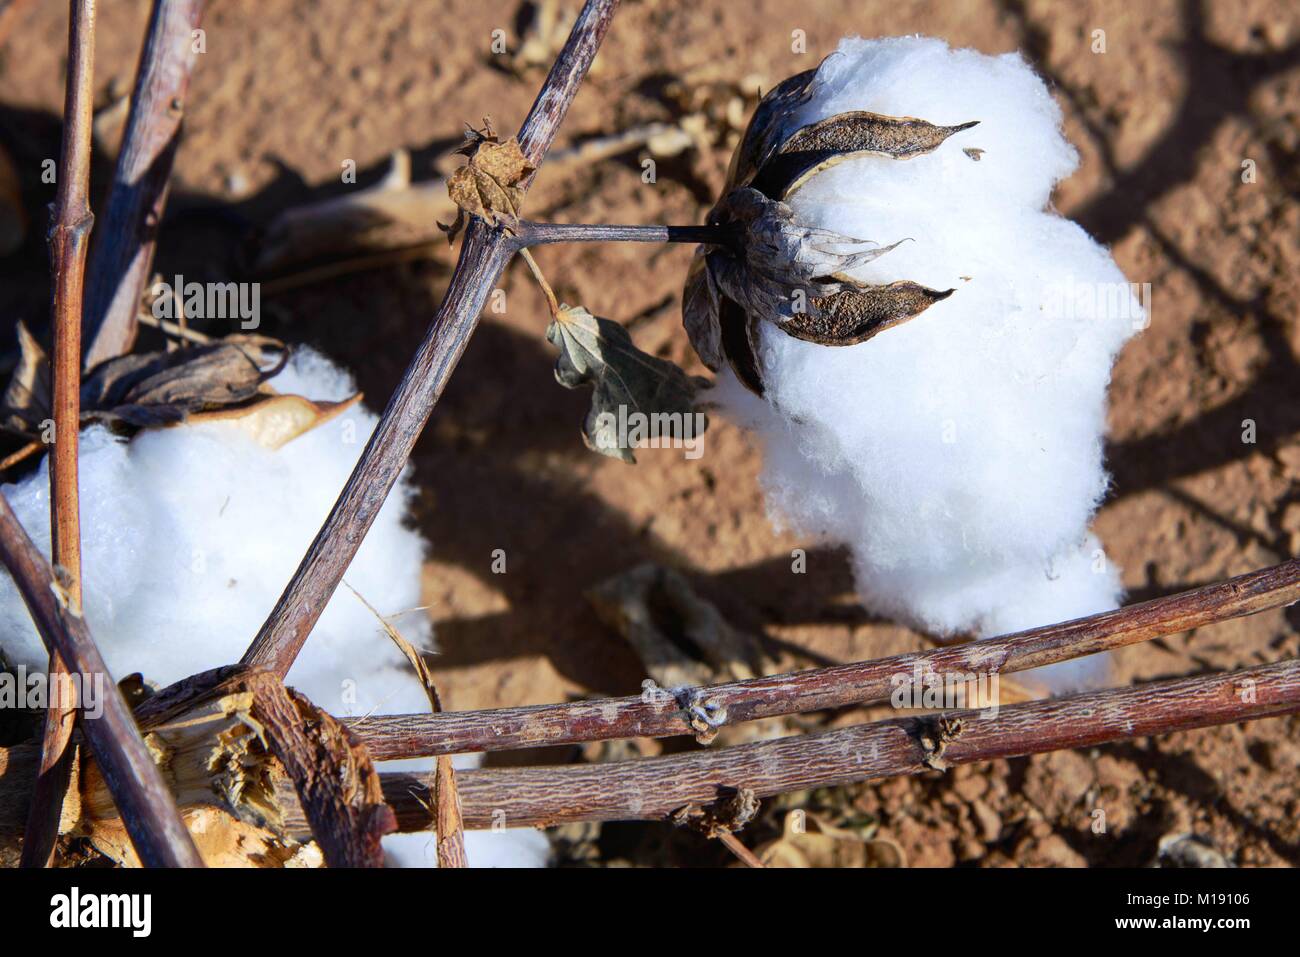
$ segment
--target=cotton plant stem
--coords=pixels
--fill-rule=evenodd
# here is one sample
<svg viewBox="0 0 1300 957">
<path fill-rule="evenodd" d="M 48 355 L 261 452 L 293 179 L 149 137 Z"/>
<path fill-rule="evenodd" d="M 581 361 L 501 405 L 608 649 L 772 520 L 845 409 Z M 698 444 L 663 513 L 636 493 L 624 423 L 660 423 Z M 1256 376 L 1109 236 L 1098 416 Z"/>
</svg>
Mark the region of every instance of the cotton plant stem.
<svg viewBox="0 0 1300 957">
<path fill-rule="evenodd" d="M 253 692 L 250 714 L 264 730 L 264 739 L 293 782 L 298 801 L 328 867 L 383 868 L 385 859 L 380 839 L 394 828 L 393 815 L 380 799 L 378 776 L 364 748 L 355 746 L 335 720 L 318 711 L 301 696 L 285 688 L 279 677 L 262 671 L 248 674 L 245 686 Z"/>
<path fill-rule="evenodd" d="M 201 22 L 205 0 L 154 0 L 147 34 L 141 54 L 126 127 L 100 236 L 92 255 L 86 326 L 91 340 L 84 359 L 86 369 L 129 351 L 136 337 L 138 308 L 151 272 L 157 232 L 167 201 L 170 176 L 179 139 L 190 77 L 197 58 L 191 35 Z"/>
<path fill-rule="evenodd" d="M 88 200 L 93 102 L 95 0 L 70 0 L 68 61 L 62 149 L 53 215 L 48 241 L 53 279 L 52 308 L 53 347 L 52 364 L 52 401 L 55 438 L 50 458 L 52 559 L 66 597 L 73 609 L 81 607 L 81 574 L 78 483 L 79 404 L 83 291 L 87 246 L 94 219 Z M 76 714 L 75 704 L 60 693 L 47 701 L 40 766 L 24 839 L 21 866 L 46 868 L 53 860 L 64 797 L 70 781 L 72 758 L 71 738 Z M 56 690 L 66 686 L 66 668 L 57 654 L 50 655 L 49 687 Z"/>
<path fill-rule="evenodd" d="M 574 242 L 607 242 L 688 243 L 724 245 L 734 237 L 734 231 L 724 226 L 697 225 L 692 226 L 637 225 L 563 224 L 520 221 L 512 229 L 520 246 L 526 248 L 539 245 Z"/>
<path fill-rule="evenodd" d="M 364 740 L 376 760 L 549 746 L 618 738 L 693 735 L 689 706 L 704 702 L 728 724 L 888 699 L 898 675 L 910 678 L 916 668 L 941 675 L 1007 674 L 1124 646 L 1300 601 L 1300 559 L 1173 595 L 1072 621 L 1041 627 L 1003 637 L 850 664 L 691 689 L 666 689 L 659 693 L 611 699 L 477 711 L 377 716 L 354 719 L 348 726 Z"/>
<path fill-rule="evenodd" d="M 766 867 L 757 856 L 737 838 L 735 834 L 728 832 L 724 832 L 718 835 L 718 840 L 736 857 L 749 868 L 762 869 Z"/>
<path fill-rule="evenodd" d="M 473 218 L 465 232 L 453 277 L 429 329 L 333 509 L 272 612 L 244 656 L 242 663 L 286 673 L 336 588 L 391 489 L 395 483 L 478 322 L 480 311 L 516 248 L 506 230 Z M 532 166 L 540 166 L 611 22 L 618 0 L 587 0 L 517 136 L 522 152 Z M 519 185 L 526 189 L 532 177 Z"/>
<path fill-rule="evenodd" d="M 560 317 L 561 310 L 559 301 L 553 289 L 545 277 L 538 264 L 527 248 L 520 248 L 519 253 L 542 290 L 543 294 L 547 301 L 548 309 L 552 317 L 556 319 Z"/>
<path fill-rule="evenodd" d="M 547 826 L 586 821 L 661 819 L 684 806 L 709 804 L 741 787 L 752 789 L 758 797 L 946 768 L 951 766 L 1103 744 L 1110 742 L 1300 712 L 1300 661 L 1290 661 L 1233 672 L 1007 706 L 990 718 L 977 710 L 895 719 L 815 734 L 669 756 L 601 764 L 468 770 L 457 776 L 466 828 Z M 396 814 L 400 831 L 416 831 L 428 827 L 425 781 L 418 775 L 394 773 L 382 776 L 385 798 Z"/>
<path fill-rule="evenodd" d="M 202 867 L 202 861 L 177 810 L 174 798 L 140 735 L 131 712 L 112 679 L 79 611 L 68 601 L 52 569 L 22 527 L 5 497 L 0 493 L 0 559 L 10 573 L 49 652 L 57 655 L 82 682 L 101 682 L 102 713 L 96 716 L 81 714 L 80 727 L 123 820 L 139 858 L 145 866 Z"/>
</svg>

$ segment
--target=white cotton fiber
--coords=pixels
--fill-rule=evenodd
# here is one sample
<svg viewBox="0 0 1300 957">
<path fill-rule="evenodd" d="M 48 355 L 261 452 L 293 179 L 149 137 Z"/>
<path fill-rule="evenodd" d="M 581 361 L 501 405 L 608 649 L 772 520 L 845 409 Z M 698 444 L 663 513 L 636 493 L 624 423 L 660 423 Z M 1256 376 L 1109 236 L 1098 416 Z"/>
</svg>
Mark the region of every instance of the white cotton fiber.
<svg viewBox="0 0 1300 957">
<path fill-rule="evenodd" d="M 764 322 L 760 357 L 768 402 L 756 399 L 730 378 L 719 387 L 724 403 L 761 432 L 766 444 L 765 487 L 772 512 L 802 533 L 850 546 L 860 595 L 868 607 L 938 635 L 972 632 L 985 637 L 1114 608 L 1120 595 L 1118 576 L 1087 529 L 1109 481 L 1101 465 L 1107 385 L 1114 356 L 1144 319 L 1109 252 L 1047 207 L 1053 185 L 1075 169 L 1076 155 L 1061 133 L 1059 111 L 1041 80 L 1018 55 L 990 57 L 928 38 L 846 39 L 820 69 L 812 95 L 791 128 L 851 109 L 919 118 L 944 126 L 980 120 L 928 155 L 906 160 L 870 157 L 847 160 L 815 176 L 789 200 L 800 222 L 887 244 L 912 239 L 852 274 L 878 284 L 905 279 L 955 293 L 913 320 L 856 346 L 833 348 L 796 340 Z M 1105 658 L 1044 668 L 1057 689 L 1097 682 L 1105 676 Z M 976 161 L 964 149 L 984 150 Z"/>
<path fill-rule="evenodd" d="M 126 443 L 99 426 L 83 430 L 79 454 L 84 604 L 87 621 L 112 674 L 118 678 L 137 670 L 159 685 L 238 660 L 275 603 L 335 501 L 378 419 L 359 405 L 274 451 L 258 444 L 231 422 L 216 422 L 145 431 Z M 426 711 L 429 703 L 411 669 L 371 613 L 346 587 L 338 588 L 288 675 L 288 682 L 335 716 Z M 430 645 L 429 618 L 421 612 L 420 575 L 426 544 L 404 521 L 413 490 L 404 478 L 392 491 L 344 579 L 416 645 Z M 319 400 L 340 400 L 355 392 L 352 378 L 316 352 L 300 348 L 271 384 L 279 391 Z M 0 575 L 0 645 L 14 662 L 43 668 L 47 655 L 10 578 Z M 48 468 L 44 462 L 32 475 L 3 489 L 21 522 L 44 552 L 50 554 Z M 539 832 L 509 832 L 472 838 L 485 857 L 527 865 L 544 863 L 546 840 Z M 385 847 L 404 864 L 420 864 L 425 834 L 386 838 Z M 428 760 L 390 763 L 385 768 L 428 769 Z"/>
</svg>

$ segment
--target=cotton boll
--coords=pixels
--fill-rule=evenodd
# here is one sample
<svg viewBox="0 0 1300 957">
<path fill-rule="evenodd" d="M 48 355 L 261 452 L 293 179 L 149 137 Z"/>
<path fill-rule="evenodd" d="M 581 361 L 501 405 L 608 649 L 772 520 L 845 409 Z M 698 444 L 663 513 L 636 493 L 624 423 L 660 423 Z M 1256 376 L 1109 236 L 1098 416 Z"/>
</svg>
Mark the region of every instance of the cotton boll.
<svg viewBox="0 0 1300 957">
<path fill-rule="evenodd" d="M 918 117 L 939 125 L 954 125 L 977 119 L 981 125 L 934 153 L 883 167 L 858 171 L 854 177 L 869 191 L 883 190 L 899 205 L 911 207 L 938 200 L 938 194 L 959 183 L 979 190 L 969 200 L 1011 204 L 1037 210 L 1047 205 L 1053 185 L 1074 171 L 1078 154 L 1060 134 L 1061 112 L 1047 89 L 1017 53 L 991 57 L 972 50 L 953 50 L 939 39 L 915 37 L 876 39 L 846 38 L 820 68 L 814 97 L 795 115 L 796 127 L 842 112 L 864 110 L 885 115 Z M 998 161 L 974 167 L 961 148 L 971 146 L 987 149 L 985 159 Z"/>
<path fill-rule="evenodd" d="M 1115 353 L 1142 323 L 1141 311 L 1108 253 L 1075 225 L 1044 209 L 1054 183 L 1074 169 L 1074 153 L 1059 131 L 1060 115 L 1043 84 L 1018 56 L 989 57 L 926 39 L 847 40 L 825 61 L 795 127 L 852 109 L 923 118 L 942 125 L 980 120 L 930 154 L 906 160 L 870 156 L 845 160 L 813 177 L 788 200 L 800 222 L 861 239 L 906 243 L 850 273 L 872 284 L 907 279 L 953 294 L 916 318 L 856 346 L 829 347 L 793 339 L 772 323 L 762 323 L 760 355 L 767 402 L 753 398 L 724 376 L 719 399 L 765 437 L 764 483 L 771 510 L 802 533 L 850 545 L 859 591 L 869 607 L 940 635 L 968 632 L 990 636 L 1113 608 L 1120 593 L 1117 575 L 1087 529 L 1109 481 L 1102 468 L 1106 387 Z M 1039 673 L 1059 688 L 1088 684 L 1105 675 L 1104 660 Z M 984 150 L 978 162 L 962 150 L 966 147 Z"/>
<path fill-rule="evenodd" d="M 80 451 L 80 496 L 85 617 L 113 676 L 139 671 L 160 685 L 238 660 L 274 605 L 337 498 L 378 419 L 358 405 L 273 451 L 258 444 L 231 421 L 215 421 L 142 432 L 126 443 L 99 426 L 82 431 Z M 372 612 L 345 586 L 333 596 L 286 679 L 327 711 L 340 716 L 427 711 L 427 700 L 407 661 L 382 631 Z M 419 534 L 404 524 L 413 490 L 404 476 L 392 491 L 347 572 L 344 580 L 416 645 L 429 646 L 429 620 L 421 613 L 403 614 L 421 606 L 420 570 L 426 547 Z M 280 391 L 320 400 L 340 400 L 355 392 L 351 376 L 311 349 L 296 349 L 288 366 L 270 383 Z M 0 623 L 5 651 L 17 663 L 43 668 L 47 655 L 11 579 L 0 578 Z M 48 465 L 44 462 L 30 477 L 3 489 L 21 522 L 44 552 L 49 555 Z M 414 847 L 421 834 L 386 839 L 398 848 Z M 427 770 L 431 762 L 403 762 L 412 769 Z"/>
</svg>

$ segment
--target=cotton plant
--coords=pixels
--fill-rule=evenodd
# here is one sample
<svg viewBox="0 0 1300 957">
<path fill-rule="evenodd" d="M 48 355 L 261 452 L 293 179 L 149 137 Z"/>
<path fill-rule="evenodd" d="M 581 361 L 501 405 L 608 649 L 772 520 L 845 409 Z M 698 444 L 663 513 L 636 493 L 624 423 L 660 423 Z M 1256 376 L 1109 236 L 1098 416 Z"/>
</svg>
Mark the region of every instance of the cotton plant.
<svg viewBox="0 0 1300 957">
<path fill-rule="evenodd" d="M 34 450 L 50 413 L 50 366 L 80 424 L 81 609 L 111 672 L 140 672 L 160 686 L 239 659 L 278 673 L 310 698 L 320 717 L 422 712 L 438 702 L 389 631 L 427 649 L 433 638 L 420 606 L 419 569 L 428 546 L 409 525 L 408 423 L 425 421 L 457 357 L 487 288 L 515 252 L 522 256 L 546 292 L 559 384 L 593 391 L 582 437 L 595 452 L 635 462 L 624 426 L 632 414 L 668 429 L 670 440 L 697 442 L 704 410 L 720 408 L 752 429 L 766 448 L 762 479 L 772 517 L 806 537 L 849 547 L 859 594 L 867 606 L 940 637 L 996 635 L 1116 607 L 1120 577 L 1088 527 L 1107 486 L 1102 460 L 1107 385 L 1116 353 L 1146 319 L 1108 253 L 1049 207 L 1052 189 L 1077 163 L 1048 90 L 1019 56 L 988 57 L 929 39 L 847 40 L 817 68 L 787 79 L 762 99 L 736 151 L 723 193 L 702 227 L 622 227 L 531 223 L 518 217 L 532 175 L 554 132 L 553 109 L 573 96 L 609 4 L 587 5 L 520 138 L 503 140 L 490 127 L 467 133 L 466 163 L 446 180 L 459 214 L 448 235 L 475 230 L 461 261 L 471 278 L 453 286 L 382 423 L 362 407 L 347 373 L 316 353 L 248 335 L 150 354 L 122 353 L 59 377 L 59 322 L 53 364 L 20 327 L 20 361 L 0 411 L 0 426 L 28 437 Z M 684 328 L 714 383 L 637 349 L 624 326 L 557 299 L 528 248 L 551 242 L 625 239 L 699 243 L 683 297 Z M 0 604 L 9 659 L 35 670 L 48 659 L 27 612 L 32 600 L 4 578 Z M 50 480 L 46 463 L 3 491 L 19 522 L 50 555 Z M 441 839 L 459 832 L 459 809 L 444 822 L 445 790 L 434 796 L 437 834 L 386 836 L 389 860 L 410 866 L 455 859 Z M 474 863 L 544 864 L 545 838 L 527 831 L 466 836 Z M 1057 691 L 1103 681 L 1107 662 L 1094 657 L 1053 666 L 1042 678 Z M 692 707 L 707 741 L 727 711 L 704 699 Z M 369 793 L 346 807 L 372 823 L 389 800 Z M 426 740 L 406 740 L 398 755 L 439 754 Z M 369 865 L 377 848 L 362 825 L 353 837 Z M 331 551 L 343 561 L 312 564 L 312 551 Z M 428 772 L 428 759 L 401 765 Z"/>
<path fill-rule="evenodd" d="M 137 395 L 82 431 L 80 453 L 83 612 L 113 676 L 137 672 L 157 687 L 236 661 L 271 608 L 329 510 L 378 419 L 359 402 L 351 375 L 311 348 L 300 347 L 271 364 L 272 375 L 257 387 L 271 400 L 261 411 L 193 412 L 182 422 L 121 435 L 123 415 L 145 423 L 170 416 Z M 421 609 L 420 570 L 429 546 L 411 523 L 412 488 L 406 475 L 385 504 L 346 576 L 347 587 L 335 594 L 286 681 L 340 718 L 428 710 L 423 687 L 370 609 L 377 609 L 415 646 L 433 648 L 430 620 Z M 11 578 L 0 575 L 0 642 L 12 664 L 43 671 L 47 654 Z M 473 865 L 542 865 L 547 860 L 547 841 L 538 831 L 467 833 L 467 854 Z M 18 517 L 47 555 L 50 549 L 48 462 L 44 461 L 26 477 L 2 489 Z M 401 866 L 434 865 L 430 833 L 385 837 L 388 858 Z M 427 771 L 432 762 L 418 759 L 382 764 L 387 769 Z M 251 350 L 242 353 L 258 368 L 269 356 Z M 300 402 L 317 410 L 307 422 L 299 421 Z"/>
<path fill-rule="evenodd" d="M 869 608 L 940 637 L 997 635 L 1115 608 L 1121 593 L 1119 574 L 1088 527 L 1108 484 L 1102 458 L 1108 380 L 1115 356 L 1145 317 L 1109 253 L 1050 207 L 1051 190 L 1077 166 L 1050 92 L 1021 57 L 952 49 L 938 39 L 846 39 L 818 68 L 785 80 L 764 98 L 732 162 L 728 183 L 709 221 L 735 231 L 733 243 L 702 247 L 685 289 L 684 321 L 703 363 L 721 373 L 715 399 L 761 438 L 766 452 L 762 481 L 772 516 L 804 536 L 849 546 L 859 595 Z M 1094 656 L 1039 671 L 1050 687 L 1062 690 L 1104 681 L 1108 662 Z"/>
</svg>

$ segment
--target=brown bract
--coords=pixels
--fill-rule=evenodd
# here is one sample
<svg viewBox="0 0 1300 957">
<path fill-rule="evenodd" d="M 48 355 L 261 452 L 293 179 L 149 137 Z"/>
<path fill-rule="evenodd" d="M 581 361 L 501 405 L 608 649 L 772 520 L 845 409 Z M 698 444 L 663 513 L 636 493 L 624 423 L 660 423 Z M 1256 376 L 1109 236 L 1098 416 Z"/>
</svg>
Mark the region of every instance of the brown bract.
<svg viewBox="0 0 1300 957">
<path fill-rule="evenodd" d="M 794 116 L 812 91 L 816 70 L 789 78 L 762 99 L 734 156 L 722 198 L 709 215 L 709 224 L 734 227 L 731 243 L 701 247 L 688 277 L 683 302 L 684 325 L 702 362 L 715 371 L 728 362 L 746 388 L 762 396 L 764 390 L 758 357 L 759 321 L 767 319 L 795 338 L 831 346 L 854 345 L 914 317 L 954 292 L 934 290 L 906 279 L 882 285 L 863 283 L 847 272 L 896 248 L 803 225 L 785 201 L 819 172 L 847 159 L 869 155 L 905 160 L 935 151 L 951 136 L 975 125 L 938 126 L 920 119 L 852 110 L 794 129 Z"/>
<path fill-rule="evenodd" d="M 178 350 L 128 354 L 101 363 L 83 379 L 80 396 L 82 425 L 98 422 L 118 431 L 218 420 L 233 421 L 254 440 L 273 450 L 345 411 L 361 399 L 358 394 L 339 402 L 317 402 L 300 396 L 278 394 L 266 382 L 284 368 L 290 352 L 282 342 L 265 336 L 234 335 L 202 345 Z M 45 442 L 52 417 L 49 359 L 43 348 L 20 321 L 18 325 L 19 361 L 0 403 L 0 428 L 39 443 Z"/>
<path fill-rule="evenodd" d="M 488 124 L 484 131 L 468 130 L 466 134 L 469 141 L 460 151 L 469 157 L 469 162 L 451 174 L 447 183 L 449 195 L 459 209 L 456 221 L 447 230 L 450 243 L 464 226 L 465 214 L 477 216 L 494 226 L 502 215 L 508 219 L 516 216 L 524 194 L 521 184 L 535 171 L 535 167 L 527 161 L 516 138 L 500 142 Z"/>
</svg>

